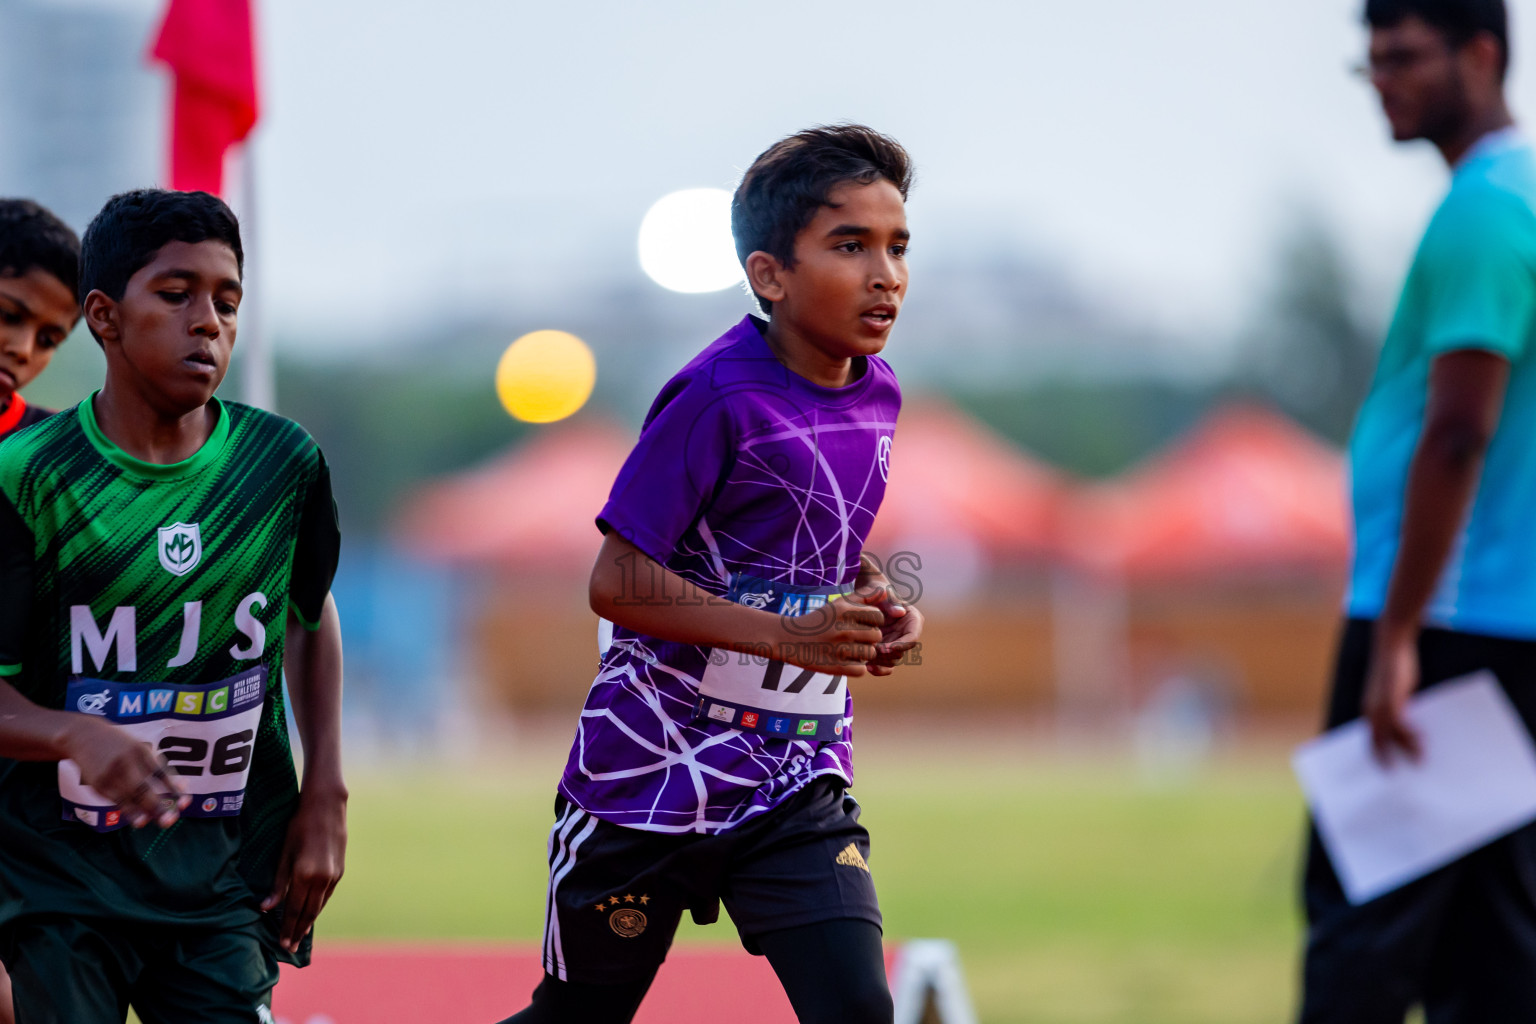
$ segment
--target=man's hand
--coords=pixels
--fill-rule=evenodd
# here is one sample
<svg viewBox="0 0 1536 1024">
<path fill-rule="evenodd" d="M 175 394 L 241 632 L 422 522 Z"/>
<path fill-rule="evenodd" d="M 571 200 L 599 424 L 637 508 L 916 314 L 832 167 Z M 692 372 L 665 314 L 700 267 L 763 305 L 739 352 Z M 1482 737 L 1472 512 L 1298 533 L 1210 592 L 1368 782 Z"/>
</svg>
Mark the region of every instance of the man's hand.
<svg viewBox="0 0 1536 1024">
<path fill-rule="evenodd" d="M 876 676 L 890 675 L 908 652 L 917 647 L 924 623 L 923 614 L 914 606 L 902 604 L 892 597 L 889 584 L 874 584 L 871 589 L 878 593 L 879 599 L 875 604 L 881 611 L 884 617 L 881 628 L 881 641 L 877 646 L 876 657 L 867 664 L 869 673 Z"/>
<path fill-rule="evenodd" d="M 283 913 L 279 942 L 285 950 L 294 951 L 311 928 L 343 875 L 346 843 L 346 793 L 318 793 L 307 789 L 301 793 L 300 805 L 289 826 L 272 893 L 261 905 L 264 912 L 282 905 Z"/>
<path fill-rule="evenodd" d="M 853 677 L 864 675 L 870 662 L 877 658 L 885 616 L 879 605 L 886 597 L 882 590 L 869 589 L 844 597 L 839 597 L 810 612 L 782 620 L 781 638 L 769 655 L 777 660 L 822 672 Z"/>
<path fill-rule="evenodd" d="M 136 829 L 154 822 L 163 829 L 174 825 L 190 800 L 179 780 L 169 769 L 167 764 L 150 746 L 119 727 L 101 719 L 82 715 L 73 715 L 63 739 L 65 754 L 78 765 L 84 783 L 115 803 Z"/>
<path fill-rule="evenodd" d="M 1419 736 L 1406 719 L 1406 707 L 1418 685 L 1420 672 L 1415 629 L 1378 629 L 1368 672 L 1362 710 L 1371 728 L 1372 744 L 1377 758 L 1384 766 L 1390 764 L 1394 750 L 1399 750 L 1415 761 L 1423 754 Z"/>
</svg>

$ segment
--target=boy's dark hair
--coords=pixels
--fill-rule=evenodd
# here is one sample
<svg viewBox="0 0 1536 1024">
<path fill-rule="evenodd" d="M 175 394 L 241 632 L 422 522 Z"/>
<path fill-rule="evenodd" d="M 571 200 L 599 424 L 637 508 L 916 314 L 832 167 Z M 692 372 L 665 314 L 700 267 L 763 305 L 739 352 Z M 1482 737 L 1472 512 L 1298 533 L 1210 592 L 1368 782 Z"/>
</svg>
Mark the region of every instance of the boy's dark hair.
<svg viewBox="0 0 1536 1024">
<path fill-rule="evenodd" d="M 1504 0 L 1366 0 L 1364 19 L 1372 28 L 1392 28 L 1411 16 L 1416 16 L 1444 35 L 1451 46 L 1460 48 L 1481 32 L 1491 33 L 1499 42 L 1503 55 L 1502 71 L 1507 73 L 1510 61 L 1510 52 L 1507 9 Z"/>
<path fill-rule="evenodd" d="M 757 157 L 744 175 L 732 199 L 732 228 L 737 254 L 743 265 L 753 251 L 766 251 L 787 267 L 794 266 L 794 238 L 809 224 L 835 187 L 850 182 L 869 184 L 881 179 L 889 180 L 906 200 L 913 181 L 913 166 L 907 151 L 895 140 L 860 124 L 844 124 L 809 128 L 782 139 Z M 771 305 L 758 295 L 763 310 Z"/>
<path fill-rule="evenodd" d="M 19 277 L 34 269 L 40 269 L 56 278 L 69 289 L 78 302 L 80 297 L 79 280 L 80 241 L 72 229 L 49 211 L 33 201 L 24 199 L 0 199 L 0 277 Z"/>
<path fill-rule="evenodd" d="M 243 255 L 238 222 L 232 211 L 220 198 L 205 192 L 180 192 L 157 189 L 140 189 L 112 196 L 87 227 L 81 247 L 80 289 L 83 296 L 97 289 L 115 300 L 122 299 L 131 276 L 152 261 L 159 250 L 171 242 L 198 243 L 211 240 L 225 243 L 232 250 L 243 275 Z"/>
</svg>

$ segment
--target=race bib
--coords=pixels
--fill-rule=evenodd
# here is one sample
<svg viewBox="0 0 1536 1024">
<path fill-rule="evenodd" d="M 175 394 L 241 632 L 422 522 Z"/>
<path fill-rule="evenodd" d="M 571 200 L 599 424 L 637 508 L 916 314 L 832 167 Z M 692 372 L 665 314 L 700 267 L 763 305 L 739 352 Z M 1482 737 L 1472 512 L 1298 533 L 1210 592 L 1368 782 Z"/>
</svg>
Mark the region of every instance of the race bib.
<svg viewBox="0 0 1536 1024">
<path fill-rule="evenodd" d="M 242 808 L 268 679 L 266 666 L 259 667 L 222 681 L 191 686 L 162 683 L 125 684 L 81 678 L 68 685 L 66 711 L 102 716 L 150 745 L 165 759 L 193 800 L 182 816 L 195 818 L 236 816 Z M 125 824 L 116 805 L 82 782 L 79 767 L 72 759 L 59 762 L 58 775 L 63 817 L 105 833 Z"/>
<path fill-rule="evenodd" d="M 846 731 L 846 676 L 818 672 L 760 656 L 716 649 L 711 652 L 699 686 L 699 697 L 694 710 L 695 721 L 718 723 L 742 730 L 813 741 L 840 740 Z M 736 574 L 726 596 L 737 603 L 795 617 L 820 608 L 846 591 L 836 588 L 790 588 L 778 583 Z M 805 638 L 807 645 L 818 642 L 813 635 Z"/>
</svg>

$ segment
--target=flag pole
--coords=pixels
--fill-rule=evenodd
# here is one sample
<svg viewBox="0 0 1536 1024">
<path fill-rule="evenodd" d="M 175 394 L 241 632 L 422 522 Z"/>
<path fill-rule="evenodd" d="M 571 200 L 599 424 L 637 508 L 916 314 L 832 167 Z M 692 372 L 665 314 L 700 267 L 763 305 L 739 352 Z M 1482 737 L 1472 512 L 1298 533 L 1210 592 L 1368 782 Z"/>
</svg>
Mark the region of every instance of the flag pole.
<svg viewBox="0 0 1536 1024">
<path fill-rule="evenodd" d="M 263 299 L 265 283 L 260 260 L 262 252 L 258 227 L 257 180 L 254 138 L 253 134 L 247 136 L 241 148 L 241 233 L 244 252 L 244 296 L 241 303 L 237 343 L 242 352 L 241 400 L 248 405 L 275 412 L 275 363 Z"/>
</svg>

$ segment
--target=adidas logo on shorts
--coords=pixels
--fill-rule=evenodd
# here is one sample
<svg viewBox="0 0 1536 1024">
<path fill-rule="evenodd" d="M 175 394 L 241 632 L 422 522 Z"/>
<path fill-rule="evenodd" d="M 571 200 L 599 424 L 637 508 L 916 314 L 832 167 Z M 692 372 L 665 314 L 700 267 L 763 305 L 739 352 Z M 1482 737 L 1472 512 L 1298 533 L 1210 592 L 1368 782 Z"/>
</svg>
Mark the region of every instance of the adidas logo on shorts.
<svg viewBox="0 0 1536 1024">
<path fill-rule="evenodd" d="M 836 864 L 854 867 L 870 872 L 869 866 L 858 850 L 855 844 L 851 843 L 840 852 L 835 859 Z"/>
</svg>

